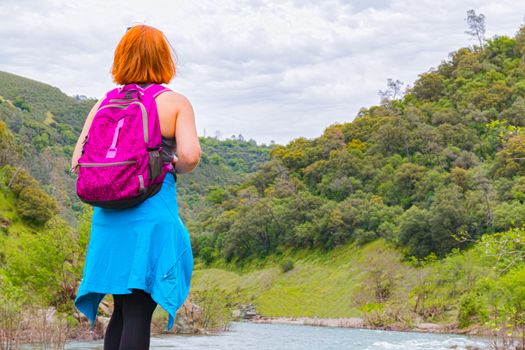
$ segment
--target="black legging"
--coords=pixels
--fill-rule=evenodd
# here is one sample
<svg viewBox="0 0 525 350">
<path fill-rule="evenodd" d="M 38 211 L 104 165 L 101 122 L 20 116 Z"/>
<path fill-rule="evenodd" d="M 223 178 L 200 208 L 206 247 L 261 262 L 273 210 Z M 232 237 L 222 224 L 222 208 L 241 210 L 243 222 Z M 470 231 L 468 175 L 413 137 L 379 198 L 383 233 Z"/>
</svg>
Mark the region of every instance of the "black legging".
<svg viewBox="0 0 525 350">
<path fill-rule="evenodd" d="M 149 349 L 150 341 L 150 333 L 152 316 L 157 304 L 151 297 L 149 293 L 139 289 L 132 289 L 132 294 L 113 294 L 114 304 L 114 310 L 106 330 L 104 341 L 104 350 L 140 350 Z"/>
</svg>

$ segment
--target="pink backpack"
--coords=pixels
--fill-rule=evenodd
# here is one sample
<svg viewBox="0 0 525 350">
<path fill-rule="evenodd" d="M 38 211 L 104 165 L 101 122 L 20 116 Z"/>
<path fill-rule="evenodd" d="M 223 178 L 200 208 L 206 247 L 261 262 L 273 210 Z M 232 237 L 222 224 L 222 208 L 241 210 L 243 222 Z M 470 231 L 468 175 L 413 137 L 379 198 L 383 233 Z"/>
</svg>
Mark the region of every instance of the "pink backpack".
<svg viewBox="0 0 525 350">
<path fill-rule="evenodd" d="M 136 205 L 158 192 L 168 171 L 173 168 L 172 163 L 164 163 L 161 156 L 162 138 L 155 97 L 169 89 L 161 85 L 153 84 L 145 88 L 135 84 L 130 84 L 109 91 L 97 111 L 83 144 L 82 153 L 78 161 L 78 176 L 76 186 L 77 194 L 80 200 L 91 205 L 106 208 L 128 208 Z"/>
</svg>

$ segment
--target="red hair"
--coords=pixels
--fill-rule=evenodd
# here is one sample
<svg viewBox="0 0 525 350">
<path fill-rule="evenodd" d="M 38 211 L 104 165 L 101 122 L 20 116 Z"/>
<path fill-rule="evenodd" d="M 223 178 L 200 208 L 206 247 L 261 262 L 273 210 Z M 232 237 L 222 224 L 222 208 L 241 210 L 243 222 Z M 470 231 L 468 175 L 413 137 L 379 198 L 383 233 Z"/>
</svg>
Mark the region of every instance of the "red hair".
<svg viewBox="0 0 525 350">
<path fill-rule="evenodd" d="M 176 74 L 176 66 L 174 60 L 174 53 L 168 41 L 160 30 L 146 25 L 137 25 L 129 28 L 116 47 L 114 55 L 114 60 L 111 72 L 115 83 L 122 85 L 133 83 L 169 83 Z"/>
</svg>

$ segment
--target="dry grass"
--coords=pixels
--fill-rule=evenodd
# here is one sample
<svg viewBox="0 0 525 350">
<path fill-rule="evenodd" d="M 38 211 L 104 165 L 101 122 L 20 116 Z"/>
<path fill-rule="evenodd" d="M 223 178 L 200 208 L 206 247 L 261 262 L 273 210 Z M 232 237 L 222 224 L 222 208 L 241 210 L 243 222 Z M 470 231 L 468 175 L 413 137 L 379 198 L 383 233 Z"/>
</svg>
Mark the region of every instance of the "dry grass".
<svg viewBox="0 0 525 350">
<path fill-rule="evenodd" d="M 19 339 L 21 317 L 19 311 L 17 307 L 11 303 L 4 303 L 0 305 L 0 350 L 9 350 L 18 349 L 19 347 L 18 339 Z"/>
</svg>

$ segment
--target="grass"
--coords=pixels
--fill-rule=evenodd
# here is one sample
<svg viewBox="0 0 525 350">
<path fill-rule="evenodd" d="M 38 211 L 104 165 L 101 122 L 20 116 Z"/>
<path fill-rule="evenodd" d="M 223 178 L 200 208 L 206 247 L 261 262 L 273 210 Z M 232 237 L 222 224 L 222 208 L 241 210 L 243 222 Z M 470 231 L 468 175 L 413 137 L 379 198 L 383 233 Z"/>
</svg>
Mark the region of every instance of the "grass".
<svg viewBox="0 0 525 350">
<path fill-rule="evenodd" d="M 355 307 L 354 298 L 361 288 L 362 284 L 362 269 L 358 266 L 363 263 L 363 256 L 375 252 L 387 250 L 395 251 L 383 241 L 376 241 L 364 247 L 359 248 L 352 244 L 340 246 L 326 253 L 320 250 L 288 250 L 278 255 L 273 255 L 264 259 L 253 259 L 240 267 L 234 264 L 227 264 L 222 261 L 207 269 L 197 262 L 193 275 L 191 288 L 195 290 L 204 289 L 212 285 L 218 285 L 228 292 L 239 290 L 243 302 L 251 302 L 255 304 L 258 313 L 266 316 L 351 317 L 359 316 L 361 312 Z M 295 266 L 292 270 L 282 273 L 278 264 L 285 260 L 292 260 Z"/>
<path fill-rule="evenodd" d="M 14 201 L 15 201 L 13 193 L 9 191 L 8 193 L 4 192 L 0 193 L 0 218 L 3 218 L 11 220 L 15 219 L 17 216 L 14 205 Z"/>
</svg>

